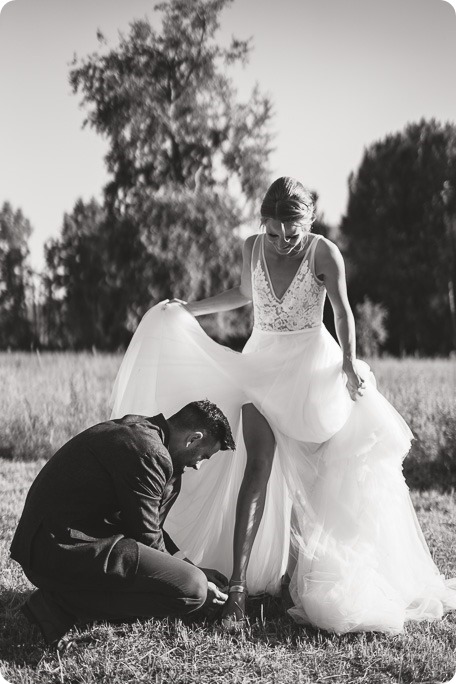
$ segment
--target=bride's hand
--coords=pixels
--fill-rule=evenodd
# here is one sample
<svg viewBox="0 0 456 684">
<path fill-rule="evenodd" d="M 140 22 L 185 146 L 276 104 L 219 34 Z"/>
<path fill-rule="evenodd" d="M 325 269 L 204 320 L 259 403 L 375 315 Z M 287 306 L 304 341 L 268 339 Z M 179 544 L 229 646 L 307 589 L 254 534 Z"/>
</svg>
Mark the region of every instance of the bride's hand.
<svg viewBox="0 0 456 684">
<path fill-rule="evenodd" d="M 347 388 L 349 392 L 350 396 L 353 401 L 357 401 L 358 397 L 363 395 L 366 388 L 366 384 L 364 380 L 358 373 L 352 363 L 344 363 L 343 367 L 343 371 L 347 377 Z"/>
<path fill-rule="evenodd" d="M 166 302 L 163 307 L 164 308 L 172 304 L 178 304 L 184 307 L 185 308 L 187 308 L 187 302 L 183 300 L 181 300 L 177 298 L 174 298 L 167 301 Z"/>
<path fill-rule="evenodd" d="M 186 302 L 186 301 L 175 298 L 169 300 L 165 303 L 163 307 L 164 309 L 168 306 L 172 304 L 177 304 L 183 308 L 191 315 L 195 318 L 196 318 L 197 314 L 193 311 L 191 303 Z"/>
</svg>

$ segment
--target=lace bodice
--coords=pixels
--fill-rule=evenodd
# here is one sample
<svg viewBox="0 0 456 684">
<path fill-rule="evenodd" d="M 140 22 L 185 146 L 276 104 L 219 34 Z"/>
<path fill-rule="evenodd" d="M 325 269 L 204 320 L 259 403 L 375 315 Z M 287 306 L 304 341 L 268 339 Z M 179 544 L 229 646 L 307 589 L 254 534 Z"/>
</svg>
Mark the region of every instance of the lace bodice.
<svg viewBox="0 0 456 684">
<path fill-rule="evenodd" d="M 313 264 L 316 244 L 321 237 L 316 235 L 312 237 L 311 243 L 293 279 L 281 299 L 277 298 L 274 292 L 264 254 L 264 235 L 260 235 L 255 242 L 252 254 L 252 295 L 254 311 L 254 321 L 255 328 L 265 331 L 282 332 L 296 331 L 317 326 L 322 323 L 324 303 L 326 294 L 326 290 L 322 282 L 315 277 Z"/>
</svg>

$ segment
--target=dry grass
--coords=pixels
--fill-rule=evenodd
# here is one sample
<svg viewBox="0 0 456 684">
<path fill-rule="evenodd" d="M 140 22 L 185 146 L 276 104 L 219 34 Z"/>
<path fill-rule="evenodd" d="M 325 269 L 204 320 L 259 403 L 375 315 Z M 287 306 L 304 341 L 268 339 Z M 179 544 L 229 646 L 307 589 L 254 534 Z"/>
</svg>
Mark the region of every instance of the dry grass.
<svg viewBox="0 0 456 684">
<path fill-rule="evenodd" d="M 0 414 L 1 449 L 0 468 L 1 501 L 0 586 L 0 672 L 10 683 L 47 684 L 124 684 L 136 682 L 186 684 L 194 683 L 249 684 L 256 682 L 288 684 L 417 682 L 423 684 L 449 680 L 456 671 L 456 616 L 450 613 L 441 622 L 409 624 L 404 635 L 392 637 L 374 634 L 336 636 L 298 626 L 282 613 L 278 602 L 270 598 L 251 600 L 251 626 L 240 639 L 221 634 L 216 625 L 203 621 L 195 622 L 156 620 L 119 625 L 101 623 L 73 632 L 74 646 L 61 656 L 45 647 L 17 610 L 31 588 L 17 565 L 8 559 L 9 543 L 29 485 L 47 457 L 74 433 L 108 416 L 107 399 L 119 361 L 119 357 L 65 354 L 33 356 L 11 354 L 0 356 L 0 382 L 3 389 Z M 413 492 L 413 500 L 426 537 L 439 568 L 448 576 L 456 576 L 456 562 L 453 551 L 456 544 L 456 503 L 450 487 L 454 485 L 454 455 L 456 423 L 455 361 L 378 361 L 373 365 L 381 389 L 407 419 L 418 438 L 407 466 L 421 488 Z"/>
<path fill-rule="evenodd" d="M 386 359 L 373 361 L 371 365 L 377 379 L 379 389 L 401 414 L 409 425 L 415 436 L 411 451 L 404 463 L 404 473 L 409 486 L 418 489 L 438 488 L 442 491 L 453 491 L 456 487 L 456 359 L 448 360 L 413 360 Z"/>
<path fill-rule="evenodd" d="M 0 433 L 2 437 L 0 448 L 0 457 L 10 460 L 36 460 L 48 457 L 72 436 L 93 424 L 109 418 L 108 400 L 116 372 L 121 360 L 119 356 L 65 353 L 27 354 L 0 354 L 0 386 L 2 390 L 0 397 Z"/>
</svg>

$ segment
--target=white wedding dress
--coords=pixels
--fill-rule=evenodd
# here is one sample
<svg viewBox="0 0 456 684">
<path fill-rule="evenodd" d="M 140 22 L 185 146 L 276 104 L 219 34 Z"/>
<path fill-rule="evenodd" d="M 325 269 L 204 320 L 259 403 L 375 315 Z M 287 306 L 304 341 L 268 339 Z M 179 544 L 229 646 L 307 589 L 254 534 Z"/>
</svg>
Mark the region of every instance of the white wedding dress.
<svg viewBox="0 0 456 684">
<path fill-rule="evenodd" d="M 263 235 L 256 239 L 251 262 L 255 328 L 241 355 L 210 340 L 193 316 L 178 304 L 159 303 L 145 314 L 128 348 L 117 377 L 112 396 L 113 418 L 130 413 L 171 415 L 189 401 L 208 398 L 218 404 L 229 419 L 237 445 L 236 452 L 219 452 L 198 471 L 184 473 L 182 491 L 166 522 L 166 530 L 197 565 L 216 568 L 230 576 L 232 563 L 232 544 L 236 502 L 246 460 L 240 413 L 242 404 L 252 402 L 267 419 L 275 435 L 277 446 L 262 520 L 253 548 L 247 576 L 250 593 L 277 593 L 286 568 L 291 540 L 299 558 L 289 588 L 295 606 L 289 611 L 296 621 L 339 633 L 375 630 L 394 634 L 403 631 L 404 621 L 437 619 L 456 605 L 456 580 L 445 580 L 434 564 L 415 515 L 402 473 L 402 461 L 409 450 L 412 434 L 400 415 L 376 389 L 374 377 L 365 363 L 359 361 L 359 372 L 368 382 L 364 396 L 353 402 L 347 392 L 341 349 L 322 323 L 325 288 L 314 272 L 315 246 L 322 237 L 312 235 L 307 253 L 284 296 L 279 300 L 275 295 L 264 256 Z"/>
</svg>

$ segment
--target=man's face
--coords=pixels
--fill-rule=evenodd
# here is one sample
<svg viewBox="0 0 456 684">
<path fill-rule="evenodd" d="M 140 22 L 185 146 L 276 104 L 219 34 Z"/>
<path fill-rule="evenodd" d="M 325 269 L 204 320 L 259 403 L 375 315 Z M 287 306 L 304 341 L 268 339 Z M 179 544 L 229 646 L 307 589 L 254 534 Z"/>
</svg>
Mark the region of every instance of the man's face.
<svg viewBox="0 0 456 684">
<path fill-rule="evenodd" d="M 211 456 L 219 451 L 221 446 L 220 442 L 215 440 L 209 436 L 205 436 L 200 432 L 195 432 L 186 436 L 184 440 L 183 446 L 175 450 L 172 456 L 173 462 L 182 471 L 186 468 L 191 468 L 198 470 L 204 460 L 208 460 Z"/>
</svg>

